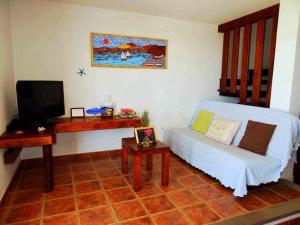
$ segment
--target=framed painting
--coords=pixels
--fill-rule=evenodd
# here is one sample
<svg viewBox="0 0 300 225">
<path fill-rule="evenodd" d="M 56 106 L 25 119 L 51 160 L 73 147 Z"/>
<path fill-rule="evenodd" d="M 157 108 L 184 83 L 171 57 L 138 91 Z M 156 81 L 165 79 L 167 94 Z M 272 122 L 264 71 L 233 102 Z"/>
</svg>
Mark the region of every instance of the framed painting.
<svg viewBox="0 0 300 225">
<path fill-rule="evenodd" d="M 138 128 L 135 128 L 134 133 L 135 131 L 135 136 L 137 144 L 142 144 L 142 143 L 146 137 L 147 137 L 149 141 L 151 144 L 156 143 L 156 135 L 155 128 L 153 127 L 142 127 Z"/>
<path fill-rule="evenodd" d="M 107 67 L 130 68 L 138 68 L 161 69 L 167 69 L 167 55 L 168 41 L 163 39 L 150 38 L 119 35 L 105 34 L 99 33 L 90 33 L 91 57 L 91 65 L 97 67 Z"/>
</svg>

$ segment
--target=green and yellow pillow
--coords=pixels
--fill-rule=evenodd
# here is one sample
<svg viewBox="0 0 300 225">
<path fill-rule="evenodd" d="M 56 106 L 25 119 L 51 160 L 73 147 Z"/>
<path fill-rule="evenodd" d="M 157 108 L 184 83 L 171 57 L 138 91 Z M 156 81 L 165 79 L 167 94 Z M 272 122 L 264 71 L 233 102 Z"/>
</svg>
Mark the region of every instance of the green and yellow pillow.
<svg viewBox="0 0 300 225">
<path fill-rule="evenodd" d="M 213 119 L 214 115 L 214 113 L 213 112 L 203 111 L 199 111 L 199 112 L 197 116 L 192 125 L 191 129 L 199 132 L 203 134 L 206 134 Z"/>
</svg>

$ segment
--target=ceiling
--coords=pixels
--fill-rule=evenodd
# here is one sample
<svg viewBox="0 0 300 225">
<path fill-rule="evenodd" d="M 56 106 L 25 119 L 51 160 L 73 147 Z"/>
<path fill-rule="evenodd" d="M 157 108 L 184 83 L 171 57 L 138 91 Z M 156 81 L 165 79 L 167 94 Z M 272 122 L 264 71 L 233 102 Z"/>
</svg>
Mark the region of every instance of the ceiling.
<svg viewBox="0 0 300 225">
<path fill-rule="evenodd" d="M 220 24 L 256 11 L 278 3 L 279 3 L 279 0 L 47 0 L 50 1 L 61 2 L 75 4 L 98 7 L 109 9 L 157 16 L 177 19 L 203 23 Z"/>
</svg>

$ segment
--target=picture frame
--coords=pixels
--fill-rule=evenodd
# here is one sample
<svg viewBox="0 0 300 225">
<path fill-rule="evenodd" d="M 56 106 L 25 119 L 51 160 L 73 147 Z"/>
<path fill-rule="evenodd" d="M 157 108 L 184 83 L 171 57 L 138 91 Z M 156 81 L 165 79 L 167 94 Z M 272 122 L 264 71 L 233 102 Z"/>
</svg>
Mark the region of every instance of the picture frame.
<svg viewBox="0 0 300 225">
<path fill-rule="evenodd" d="M 154 127 L 150 126 L 148 127 L 144 127 L 136 128 L 134 129 L 135 135 L 136 140 L 137 144 L 142 144 L 143 141 L 146 136 L 147 132 L 148 131 L 152 131 L 148 133 L 152 133 L 149 135 L 147 135 L 149 139 L 150 144 L 152 144 L 156 143 L 157 139 L 156 138 L 156 132 Z"/>
<path fill-rule="evenodd" d="M 85 117 L 85 111 L 84 107 L 77 107 L 73 108 L 70 108 L 70 114 L 71 118 L 81 118 Z"/>
<path fill-rule="evenodd" d="M 158 69 L 167 69 L 168 53 L 168 39 L 124 35 L 114 34 L 100 33 L 90 32 L 91 66 L 94 67 L 126 68 Z"/>
</svg>

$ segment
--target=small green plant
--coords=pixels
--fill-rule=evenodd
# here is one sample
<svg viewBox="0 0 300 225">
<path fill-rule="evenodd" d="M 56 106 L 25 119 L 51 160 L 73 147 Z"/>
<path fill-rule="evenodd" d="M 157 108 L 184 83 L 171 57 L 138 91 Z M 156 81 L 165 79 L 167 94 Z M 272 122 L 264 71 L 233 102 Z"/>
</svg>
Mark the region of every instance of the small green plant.
<svg viewBox="0 0 300 225">
<path fill-rule="evenodd" d="M 143 127 L 148 127 L 150 123 L 150 121 L 149 112 L 145 110 L 142 112 L 141 121 L 142 128 Z"/>
</svg>

